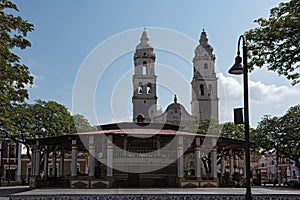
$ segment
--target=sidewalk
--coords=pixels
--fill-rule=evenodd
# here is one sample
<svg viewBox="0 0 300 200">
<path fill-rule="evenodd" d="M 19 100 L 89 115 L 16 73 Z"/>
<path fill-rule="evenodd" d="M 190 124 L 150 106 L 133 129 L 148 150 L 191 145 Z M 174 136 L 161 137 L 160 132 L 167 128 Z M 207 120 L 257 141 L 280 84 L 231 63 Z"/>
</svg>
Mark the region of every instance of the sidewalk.
<svg viewBox="0 0 300 200">
<path fill-rule="evenodd" d="M 145 200 L 150 199 L 183 199 L 187 198 L 192 200 L 193 199 L 199 199 L 200 196 L 202 200 L 203 199 L 220 199 L 220 197 L 224 199 L 240 199 L 244 197 L 245 192 L 245 188 L 174 188 L 143 188 L 101 189 L 92 189 L 50 188 L 43 189 L 39 189 L 28 191 L 13 195 L 11 199 L 13 200 L 34 199 L 39 199 L 42 197 L 48 198 L 55 197 L 55 199 L 125 199 L 123 198 L 132 199 L 141 199 Z M 300 200 L 300 190 L 293 189 L 266 187 L 256 187 L 252 189 L 253 199 L 287 199 Z"/>
</svg>

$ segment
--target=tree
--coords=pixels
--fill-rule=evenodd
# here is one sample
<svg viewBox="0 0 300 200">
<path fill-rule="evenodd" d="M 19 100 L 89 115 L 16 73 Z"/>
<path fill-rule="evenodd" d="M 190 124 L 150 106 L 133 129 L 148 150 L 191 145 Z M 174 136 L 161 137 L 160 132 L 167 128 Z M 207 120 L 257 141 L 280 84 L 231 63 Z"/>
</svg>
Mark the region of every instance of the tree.
<svg viewBox="0 0 300 200">
<path fill-rule="evenodd" d="M 297 167 L 300 168 L 300 160 L 299 162 L 300 154 L 300 128 L 299 123 L 300 125 L 300 104 L 290 108 L 282 117 L 278 117 L 264 116 L 261 122 L 259 122 L 256 130 L 257 134 L 256 143 L 261 147 L 263 151 L 276 151 L 277 156 L 289 158 L 295 162 Z"/>
<path fill-rule="evenodd" d="M 300 51 L 299 47 L 300 43 L 300 0 L 291 0 L 291 1 L 279 4 L 279 6 L 271 9 L 269 19 L 260 18 L 253 21 L 259 24 L 258 28 L 251 29 L 245 33 L 246 38 L 249 43 L 249 53 L 248 55 L 250 59 L 249 66 L 251 69 L 255 66 L 261 67 L 265 64 L 269 70 L 276 71 L 279 75 L 283 75 L 292 81 L 292 86 L 300 82 Z"/>
<path fill-rule="evenodd" d="M 206 134 L 211 135 L 219 135 L 221 126 L 220 125 L 217 120 L 211 119 L 207 120 L 206 120 L 198 124 L 194 124 L 185 128 L 184 127 L 184 131 L 189 132 L 206 135 Z"/>
<path fill-rule="evenodd" d="M 17 17 L 11 14 L 13 12 L 6 13 L 6 10 L 12 10 L 18 12 L 17 6 L 8 0 L 0 0 L 0 73 L 0 133 L 7 132 L 13 128 L 11 122 L 10 115 L 10 111 L 12 104 L 24 101 L 28 96 L 26 85 L 32 84 L 33 78 L 30 74 L 27 66 L 20 63 L 20 59 L 17 55 L 13 53 L 13 50 L 18 49 L 24 50 L 27 47 L 31 46 L 30 42 L 26 39 L 27 33 L 33 31 L 33 25 L 24 20 L 20 16 Z"/>
<path fill-rule="evenodd" d="M 91 126 L 87 119 L 82 115 L 78 114 L 76 114 L 73 116 L 74 124 L 76 125 L 74 125 L 76 129 L 76 132 L 84 132 L 95 131 L 98 129 L 95 127 Z"/>
<path fill-rule="evenodd" d="M 221 136 L 227 138 L 237 139 L 244 140 L 244 129 L 243 125 L 238 125 L 231 122 L 227 122 L 222 125 Z"/>
<path fill-rule="evenodd" d="M 69 112 L 66 107 L 53 101 L 49 101 L 37 100 L 35 104 L 30 104 L 24 103 L 15 105 L 12 110 L 12 118 L 14 130 L 6 134 L 5 138 L 9 138 L 16 142 L 24 144 L 27 149 L 27 155 L 31 158 L 29 153 L 30 147 L 27 140 L 41 138 L 51 136 L 57 136 L 66 134 L 73 133 L 75 129 L 72 115 Z"/>
</svg>

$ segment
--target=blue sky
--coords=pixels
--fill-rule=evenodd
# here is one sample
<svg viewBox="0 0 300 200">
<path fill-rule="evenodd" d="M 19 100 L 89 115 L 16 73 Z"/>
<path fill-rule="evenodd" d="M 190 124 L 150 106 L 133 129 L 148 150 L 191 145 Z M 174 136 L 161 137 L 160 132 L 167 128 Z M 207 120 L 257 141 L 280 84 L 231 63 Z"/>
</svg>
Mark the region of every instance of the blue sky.
<svg viewBox="0 0 300 200">
<path fill-rule="evenodd" d="M 197 43 L 202 29 L 205 28 L 209 39 L 209 43 L 214 47 L 219 78 L 224 88 L 226 102 L 221 106 L 221 111 L 224 115 L 221 121 L 232 121 L 232 107 L 242 107 L 242 77 L 232 76 L 227 73 L 229 67 L 233 64 L 237 49 L 237 43 L 238 37 L 250 28 L 257 27 L 253 20 L 262 17 L 268 17 L 270 8 L 278 5 L 279 0 L 261 0 L 241 1 L 237 0 L 223 1 L 216 0 L 206 1 L 202 0 L 188 1 L 139 1 L 135 0 L 125 1 L 102 1 L 98 0 L 80 1 L 68 0 L 62 1 L 16 0 L 15 2 L 20 10 L 19 15 L 35 25 L 35 30 L 28 37 L 32 44 L 31 48 L 18 52 L 23 62 L 29 66 L 31 72 L 35 77 L 34 86 L 29 90 L 30 96 L 30 102 L 36 99 L 53 100 L 65 105 L 73 113 L 72 103 L 73 87 L 79 70 L 85 60 L 96 47 L 114 35 L 137 29 L 141 34 L 144 27 L 166 29 L 176 31 L 189 37 Z M 95 96 L 95 107 L 97 118 L 90 116 L 86 116 L 92 124 L 109 123 L 107 122 L 130 120 L 131 116 L 131 76 L 130 72 L 133 68 L 132 58 L 134 49 L 139 42 L 139 34 L 132 44 L 131 51 L 113 60 L 98 84 Z M 300 89 L 299 85 L 292 87 L 289 81 L 273 72 L 258 69 L 249 75 L 250 83 L 250 111 L 251 125 L 255 126 L 264 114 L 281 115 L 291 106 L 299 103 Z M 167 52 L 160 50 L 155 50 L 158 65 L 165 65 L 179 72 L 189 84 L 192 79 L 192 61 L 183 60 Z M 158 103 L 164 108 L 173 101 L 173 92 L 167 89 L 160 88 L 158 92 Z M 183 89 L 175 93 L 186 92 L 186 95 L 178 96 L 178 100 L 189 110 L 190 94 Z M 111 47 L 113 49 L 123 46 L 122 42 Z M 127 89 L 121 90 L 123 84 L 128 80 Z M 157 74 L 159 78 L 164 79 L 164 74 Z M 149 36 L 151 43 L 156 44 L 151 38 L 150 30 Z M 101 59 L 106 55 L 99 55 Z M 115 95 L 117 90 L 119 95 Z"/>
</svg>

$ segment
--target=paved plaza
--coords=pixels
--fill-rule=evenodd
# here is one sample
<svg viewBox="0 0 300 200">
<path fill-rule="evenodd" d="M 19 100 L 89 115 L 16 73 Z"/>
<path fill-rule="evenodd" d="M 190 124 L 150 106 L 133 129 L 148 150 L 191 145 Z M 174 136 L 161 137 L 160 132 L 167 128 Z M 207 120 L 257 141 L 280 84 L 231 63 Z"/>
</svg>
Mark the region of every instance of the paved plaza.
<svg viewBox="0 0 300 200">
<path fill-rule="evenodd" d="M 12 194 L 10 199 L 14 200 L 31 199 L 29 200 L 40 199 L 54 199 L 126 199 L 141 199 L 145 200 L 150 199 L 199 199 L 243 199 L 243 195 L 245 194 L 245 188 L 170 188 L 144 188 L 100 189 L 82 189 L 60 188 L 47 188 L 24 191 L 28 189 L 24 187 L 18 188 L 12 187 L 11 194 Z M 252 199 L 287 199 L 300 200 L 300 189 L 292 189 L 273 187 L 253 187 L 252 191 L 254 198 Z M 0 195 L 2 191 L 7 190 L 7 188 L 0 188 Z M 0 200 L 5 200 L 9 198 L 1 196 Z M 26 192 L 17 193 L 21 190 Z"/>
</svg>

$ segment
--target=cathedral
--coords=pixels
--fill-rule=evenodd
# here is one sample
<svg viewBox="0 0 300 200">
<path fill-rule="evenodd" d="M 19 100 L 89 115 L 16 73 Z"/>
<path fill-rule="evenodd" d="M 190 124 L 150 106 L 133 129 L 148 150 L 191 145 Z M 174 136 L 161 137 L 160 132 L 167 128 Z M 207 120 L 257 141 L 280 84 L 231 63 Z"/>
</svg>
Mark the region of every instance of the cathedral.
<svg viewBox="0 0 300 200">
<path fill-rule="evenodd" d="M 133 94 L 132 98 L 133 108 L 132 122 L 111 123 L 97 126 L 97 131 L 78 133 L 28 140 L 31 147 L 32 157 L 29 173 L 29 188 L 58 185 L 65 187 L 78 188 L 89 188 L 156 187 L 219 187 L 218 173 L 221 177 L 225 172 L 234 173 L 234 153 L 242 153 L 244 145 L 243 141 L 220 137 L 216 134 L 202 134 L 187 132 L 182 128 L 209 120 L 218 120 L 218 90 L 215 69 L 215 56 L 212 48 L 209 44 L 205 30 L 201 34 L 198 46 L 194 49 L 193 68 L 193 77 L 191 83 L 191 113 L 187 112 L 186 108 L 178 102 L 176 94 L 173 101 L 164 112 L 157 108 L 158 97 L 157 92 L 156 56 L 154 52 L 154 48 L 150 43 L 146 30 L 144 30 L 134 53 Z M 243 169 L 244 165 L 240 165 L 238 169 Z M 79 162 L 84 157 L 84 163 Z"/>
<path fill-rule="evenodd" d="M 194 51 L 193 66 L 193 78 L 191 82 L 191 115 L 187 112 L 184 106 L 177 102 L 177 96 L 174 97 L 174 102 L 169 105 L 166 110 L 162 113 L 158 111 L 157 104 L 158 99 L 157 92 L 157 75 L 155 71 L 155 63 L 156 57 L 153 46 L 150 43 L 146 30 L 145 28 L 140 39 L 140 43 L 136 46 L 136 50 L 134 54 L 134 74 L 132 78 L 133 84 L 133 95 L 132 99 L 133 107 L 133 121 L 135 122 L 138 116 L 143 116 L 144 122 L 164 123 L 185 126 L 196 124 L 212 119 L 218 120 L 218 94 L 217 79 L 215 71 L 215 56 L 213 53 L 213 49 L 208 42 L 206 32 L 203 30 L 200 37 L 199 44 Z"/>
</svg>

